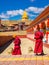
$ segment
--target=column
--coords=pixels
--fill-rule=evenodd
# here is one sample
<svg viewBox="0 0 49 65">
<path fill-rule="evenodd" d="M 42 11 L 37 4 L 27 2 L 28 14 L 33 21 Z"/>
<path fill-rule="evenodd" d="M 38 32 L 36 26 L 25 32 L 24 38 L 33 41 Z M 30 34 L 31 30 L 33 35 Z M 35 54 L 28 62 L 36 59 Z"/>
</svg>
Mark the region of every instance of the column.
<svg viewBox="0 0 49 65">
<path fill-rule="evenodd" d="M 48 17 L 46 24 L 46 34 L 47 42 L 49 45 L 49 19 Z"/>
<path fill-rule="evenodd" d="M 45 35 L 46 31 L 46 27 L 45 20 L 43 23 L 42 21 L 39 25 L 41 31 L 44 32 Z"/>
<path fill-rule="evenodd" d="M 39 25 L 38 24 L 36 27 L 39 31 L 40 29 Z"/>
</svg>

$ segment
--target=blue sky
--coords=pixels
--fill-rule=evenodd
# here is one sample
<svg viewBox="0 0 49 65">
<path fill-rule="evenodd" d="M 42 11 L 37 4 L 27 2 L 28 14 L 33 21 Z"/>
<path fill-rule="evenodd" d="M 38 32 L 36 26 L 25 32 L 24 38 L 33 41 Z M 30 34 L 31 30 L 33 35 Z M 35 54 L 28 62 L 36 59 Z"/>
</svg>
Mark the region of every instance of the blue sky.
<svg viewBox="0 0 49 65">
<path fill-rule="evenodd" d="M 21 19 L 21 17 L 23 14 L 24 10 L 26 10 L 29 18 L 30 19 L 34 20 L 45 8 L 49 5 L 49 0 L 0 0 L 0 18 L 3 20 L 17 20 Z"/>
</svg>

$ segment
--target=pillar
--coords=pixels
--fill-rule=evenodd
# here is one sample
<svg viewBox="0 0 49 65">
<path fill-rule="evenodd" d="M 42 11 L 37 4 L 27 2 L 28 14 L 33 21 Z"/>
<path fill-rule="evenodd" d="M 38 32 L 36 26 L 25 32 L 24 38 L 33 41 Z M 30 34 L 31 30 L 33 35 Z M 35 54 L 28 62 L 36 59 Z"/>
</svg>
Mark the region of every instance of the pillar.
<svg viewBox="0 0 49 65">
<path fill-rule="evenodd" d="M 39 25 L 38 24 L 36 27 L 39 31 L 40 29 Z"/>
<path fill-rule="evenodd" d="M 44 32 L 45 35 L 46 31 L 46 27 L 45 20 L 43 23 L 42 21 L 39 25 L 41 31 Z"/>
<path fill-rule="evenodd" d="M 46 24 L 46 34 L 47 42 L 49 45 L 49 19 L 48 17 Z"/>
</svg>

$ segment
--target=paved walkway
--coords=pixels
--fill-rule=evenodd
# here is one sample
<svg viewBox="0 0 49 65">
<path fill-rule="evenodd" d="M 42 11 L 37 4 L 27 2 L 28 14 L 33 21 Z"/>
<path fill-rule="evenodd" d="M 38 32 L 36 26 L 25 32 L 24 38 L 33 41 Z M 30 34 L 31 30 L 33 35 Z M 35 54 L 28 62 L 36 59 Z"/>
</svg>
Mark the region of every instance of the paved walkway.
<svg viewBox="0 0 49 65">
<path fill-rule="evenodd" d="M 23 55 L 15 56 L 7 55 L 9 56 L 3 55 L 5 56 L 0 56 L 0 65 L 49 65 L 49 56 L 45 55 L 46 56 L 39 56 L 27 55 Z"/>
<path fill-rule="evenodd" d="M 21 38 L 21 47 L 22 55 L 24 55 L 29 54 L 27 55 L 32 54 L 34 54 L 33 49 L 34 51 L 34 48 L 35 42 L 32 41 L 26 38 Z M 11 55 L 12 48 L 14 47 L 13 42 L 12 40 L 11 44 L 0 54 L 1 55 L 5 54 L 3 55 L 9 55 L 10 54 Z M 49 48 L 43 47 L 44 51 L 45 54 L 49 55 Z M 29 50 L 32 49 L 32 51 Z"/>
<path fill-rule="evenodd" d="M 22 55 L 18 55 L 14 56 L 14 54 L 12 57 L 11 53 L 13 46 L 13 40 L 11 43 L 0 55 L 0 65 L 14 65 L 12 64 L 17 65 L 49 65 L 49 49 L 45 47 L 43 47 L 45 55 L 43 56 L 35 56 L 33 51 L 34 49 L 34 45 L 36 44 L 32 41 L 26 38 L 21 38 L 21 47 Z M 31 52 L 30 50 L 31 48 Z"/>
<path fill-rule="evenodd" d="M 34 47 L 34 42 L 26 38 L 21 38 L 21 47 L 22 55 L 29 54 L 35 54 L 33 53 Z M 12 40 L 11 44 L 0 54 L 1 55 L 5 54 L 3 55 L 9 55 L 10 54 L 11 55 L 12 48 L 14 47 L 13 42 Z M 32 49 L 32 51 L 30 53 L 29 51 L 31 47 Z"/>
</svg>

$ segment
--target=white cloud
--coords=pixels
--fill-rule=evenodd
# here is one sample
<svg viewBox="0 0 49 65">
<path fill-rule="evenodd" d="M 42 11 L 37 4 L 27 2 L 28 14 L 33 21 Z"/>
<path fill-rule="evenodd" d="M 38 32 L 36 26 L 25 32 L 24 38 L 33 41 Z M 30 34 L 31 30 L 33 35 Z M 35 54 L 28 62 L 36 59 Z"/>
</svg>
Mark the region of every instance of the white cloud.
<svg viewBox="0 0 49 65">
<path fill-rule="evenodd" d="M 2 13 L 0 14 L 0 18 L 7 19 L 11 17 L 18 16 L 19 15 L 23 15 L 24 10 L 22 9 L 18 9 L 20 10 L 16 10 L 6 11 L 6 13 Z M 38 14 L 42 12 L 47 6 L 46 6 L 42 8 L 34 7 L 29 7 L 25 9 L 27 12 L 28 16 L 32 17 L 36 17 L 37 15 L 36 14 Z M 34 14 L 36 15 L 32 14 L 32 13 L 36 13 Z M 28 12 L 33 12 L 31 13 L 30 13 Z"/>
<path fill-rule="evenodd" d="M 0 20 L 4 21 L 7 20 L 8 21 L 10 20 L 5 18 Z"/>
<path fill-rule="evenodd" d="M 5 15 L 7 14 L 1 13 L 0 16 L 0 18 L 9 18 L 9 16 Z"/>
<path fill-rule="evenodd" d="M 25 12 L 21 9 L 17 10 L 6 11 L 6 13 L 2 13 L 1 12 L 0 17 L 3 21 L 5 19 L 6 20 L 11 17 L 13 17 L 19 15 L 23 15 L 23 12 Z"/>
<path fill-rule="evenodd" d="M 29 12 L 30 12 L 30 11 L 34 13 L 39 13 L 43 11 L 45 9 L 43 8 L 32 7 L 29 7 L 25 10 Z"/>
<path fill-rule="evenodd" d="M 36 17 L 37 15 L 32 14 L 28 13 L 28 16 L 32 17 Z"/>
<path fill-rule="evenodd" d="M 49 4 L 45 6 L 46 9 L 49 5 Z"/>
<path fill-rule="evenodd" d="M 7 11 L 7 15 L 13 16 L 18 15 L 18 11 L 16 10 L 12 10 L 14 11 Z"/>
<path fill-rule="evenodd" d="M 23 14 L 24 11 L 21 9 L 18 11 L 20 15 L 24 15 Z"/>
<path fill-rule="evenodd" d="M 23 14 L 23 10 L 21 9 L 19 10 L 17 10 L 7 11 L 7 15 L 14 16 L 18 15 L 22 15 Z"/>
</svg>

